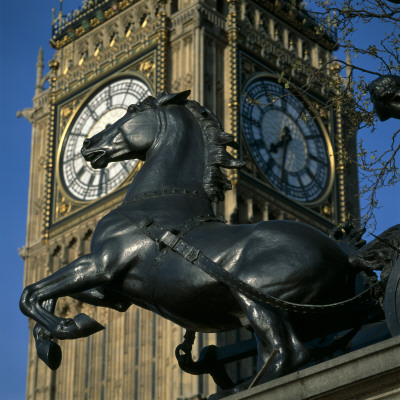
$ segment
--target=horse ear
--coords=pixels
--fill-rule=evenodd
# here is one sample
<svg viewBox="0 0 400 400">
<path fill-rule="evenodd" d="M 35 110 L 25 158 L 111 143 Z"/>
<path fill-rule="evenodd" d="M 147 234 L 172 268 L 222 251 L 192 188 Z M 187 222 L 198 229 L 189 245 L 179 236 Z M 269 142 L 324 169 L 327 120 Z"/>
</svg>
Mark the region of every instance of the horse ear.
<svg viewBox="0 0 400 400">
<path fill-rule="evenodd" d="M 188 90 L 178 93 L 169 93 L 165 91 L 161 93 L 161 95 L 157 98 L 157 102 L 159 106 L 163 105 L 174 104 L 180 104 L 184 102 L 190 94 L 192 90 Z"/>
</svg>

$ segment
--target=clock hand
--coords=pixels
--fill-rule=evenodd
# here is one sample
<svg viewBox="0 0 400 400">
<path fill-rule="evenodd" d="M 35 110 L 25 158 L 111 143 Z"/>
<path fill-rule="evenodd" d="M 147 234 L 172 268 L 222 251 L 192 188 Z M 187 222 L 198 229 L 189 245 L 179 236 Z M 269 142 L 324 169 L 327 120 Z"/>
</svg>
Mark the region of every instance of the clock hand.
<svg viewBox="0 0 400 400">
<path fill-rule="evenodd" d="M 288 127 L 284 127 L 283 132 L 284 130 L 284 134 L 282 136 L 283 154 L 282 158 L 281 173 L 281 182 L 283 183 L 285 180 L 285 167 L 287 152 L 289 143 L 292 139 L 289 128 Z"/>
<path fill-rule="evenodd" d="M 286 141 L 285 140 L 283 151 L 282 161 L 281 170 L 281 181 L 283 184 L 285 173 L 285 166 L 287 151 L 288 146 L 288 142 Z"/>
<path fill-rule="evenodd" d="M 276 143 L 271 143 L 269 148 L 269 152 L 277 154 L 279 147 L 282 147 L 284 143 L 284 141 L 283 129 L 282 132 L 280 136 L 279 137 L 279 141 Z"/>
<path fill-rule="evenodd" d="M 271 143 L 269 148 L 269 152 L 273 153 L 277 153 L 279 148 L 280 147 L 285 146 L 292 138 L 290 134 L 290 131 L 288 127 L 284 127 L 282 130 L 281 134 L 277 143 Z"/>
<path fill-rule="evenodd" d="M 269 151 L 271 153 L 276 153 L 278 152 L 278 148 L 281 146 L 281 142 L 276 143 L 278 144 L 272 143 L 270 144 Z"/>
</svg>

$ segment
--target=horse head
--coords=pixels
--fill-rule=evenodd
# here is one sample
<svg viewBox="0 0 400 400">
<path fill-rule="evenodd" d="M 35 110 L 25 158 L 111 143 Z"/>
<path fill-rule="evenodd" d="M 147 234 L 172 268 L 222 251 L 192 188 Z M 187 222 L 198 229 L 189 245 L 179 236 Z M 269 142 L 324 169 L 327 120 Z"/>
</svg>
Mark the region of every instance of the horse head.
<svg viewBox="0 0 400 400">
<path fill-rule="evenodd" d="M 179 104 L 186 100 L 190 93 L 190 90 L 175 94 L 170 94 L 166 92 L 156 98 L 150 96 L 138 103 L 130 105 L 127 110 L 126 114 L 114 123 L 108 126 L 102 131 L 90 138 L 85 139 L 81 152 L 86 161 L 91 163 L 93 168 L 105 168 L 109 162 L 121 161 L 131 159 L 137 159 L 144 160 L 147 152 L 158 137 L 160 126 L 159 120 L 158 107 L 170 104 Z"/>
<path fill-rule="evenodd" d="M 169 93 L 165 91 L 155 98 L 150 96 L 137 104 L 129 106 L 125 115 L 113 124 L 107 127 L 101 132 L 85 140 L 82 149 L 82 154 L 86 161 L 90 162 L 93 168 L 104 168 L 111 162 L 132 159 L 149 160 L 156 152 L 159 165 L 151 165 L 151 180 L 145 173 L 146 168 L 142 168 L 136 179 L 135 190 L 147 191 L 162 186 L 175 188 L 180 187 L 198 190 L 197 186 L 202 186 L 210 200 L 218 199 L 222 200 L 224 191 L 231 188 L 230 182 L 220 168 L 241 168 L 245 163 L 233 157 L 226 149 L 227 146 L 238 148 L 233 136 L 223 131 L 221 124 L 212 112 L 195 101 L 187 99 L 191 90 L 178 93 Z M 158 173 L 154 174 L 155 169 Z"/>
</svg>

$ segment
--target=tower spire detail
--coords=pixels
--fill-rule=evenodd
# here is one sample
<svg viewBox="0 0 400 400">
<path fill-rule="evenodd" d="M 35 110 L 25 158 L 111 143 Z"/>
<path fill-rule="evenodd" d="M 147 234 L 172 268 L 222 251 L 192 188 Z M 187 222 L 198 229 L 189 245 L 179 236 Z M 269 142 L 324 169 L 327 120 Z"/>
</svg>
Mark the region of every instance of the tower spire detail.
<svg viewBox="0 0 400 400">
<path fill-rule="evenodd" d="M 35 91 L 35 95 L 40 94 L 43 90 L 43 78 L 42 80 L 43 75 L 44 61 L 43 53 L 43 49 L 44 48 L 40 47 L 37 60 L 36 67 L 36 80 Z"/>
<path fill-rule="evenodd" d="M 345 66 L 346 74 L 346 80 L 348 84 L 351 84 L 352 78 L 352 72 L 353 68 L 351 55 L 349 50 L 347 50 L 346 53 L 346 68 Z"/>
</svg>

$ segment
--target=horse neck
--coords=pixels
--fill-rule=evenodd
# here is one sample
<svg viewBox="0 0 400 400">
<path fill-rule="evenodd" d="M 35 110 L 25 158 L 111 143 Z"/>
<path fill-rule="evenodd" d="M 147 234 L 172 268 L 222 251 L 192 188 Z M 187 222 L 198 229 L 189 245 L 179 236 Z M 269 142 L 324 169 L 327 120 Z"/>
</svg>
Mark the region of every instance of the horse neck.
<svg viewBox="0 0 400 400">
<path fill-rule="evenodd" d="M 123 202 L 133 202 L 143 194 L 165 192 L 169 194 L 173 191 L 180 193 L 186 193 L 199 199 L 198 205 L 195 209 L 197 213 L 203 209 L 203 214 L 210 213 L 211 207 L 210 201 L 204 202 L 207 197 L 203 187 L 204 172 L 206 167 L 204 143 L 200 127 L 188 110 L 177 118 L 175 114 L 161 110 L 161 129 L 158 140 L 148 152 L 145 163 L 134 179 Z"/>
</svg>

